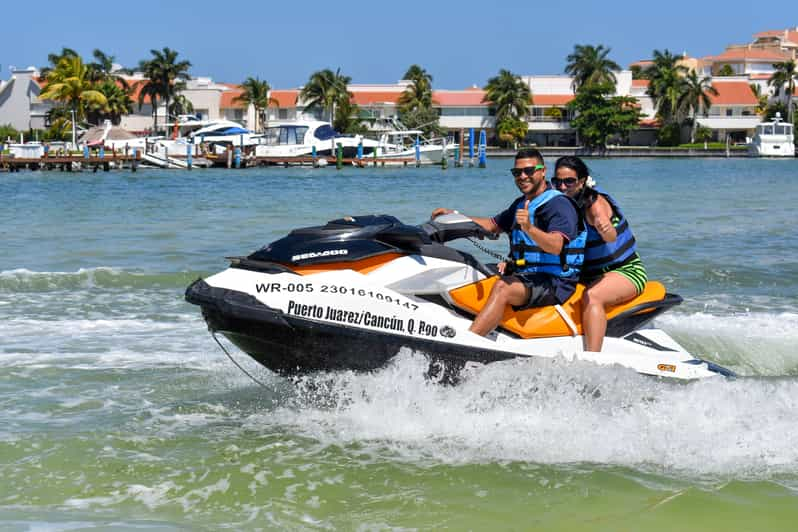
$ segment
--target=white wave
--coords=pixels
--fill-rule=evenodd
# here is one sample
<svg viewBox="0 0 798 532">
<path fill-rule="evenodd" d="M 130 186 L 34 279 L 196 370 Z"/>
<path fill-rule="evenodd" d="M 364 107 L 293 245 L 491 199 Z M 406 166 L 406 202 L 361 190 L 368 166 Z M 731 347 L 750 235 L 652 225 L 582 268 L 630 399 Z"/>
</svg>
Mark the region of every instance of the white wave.
<svg viewBox="0 0 798 532">
<path fill-rule="evenodd" d="M 770 313 L 752 312 L 721 316 L 700 312 L 701 313 L 681 314 L 675 313 L 663 315 L 656 320 L 657 325 L 669 332 L 695 355 L 710 359 L 721 364 L 729 365 L 739 372 L 745 374 L 777 376 L 798 373 L 798 351 L 794 347 L 798 342 L 798 313 L 792 312 Z"/>
<path fill-rule="evenodd" d="M 798 472 L 798 424 L 798 382 L 794 380 L 741 379 L 734 381 L 719 379 L 683 384 L 660 381 L 618 368 L 606 368 L 560 361 L 515 361 L 482 367 L 458 387 L 444 387 L 423 379 L 425 360 L 406 354 L 384 371 L 369 375 L 338 374 L 301 381 L 295 403 L 283 405 L 273 412 L 248 416 L 244 426 L 252 429 L 279 422 L 329 445 L 363 444 L 378 453 L 387 450 L 409 460 L 457 463 L 520 461 L 551 464 L 588 463 L 609 464 L 680 475 L 733 475 L 739 478 L 763 478 Z"/>
</svg>

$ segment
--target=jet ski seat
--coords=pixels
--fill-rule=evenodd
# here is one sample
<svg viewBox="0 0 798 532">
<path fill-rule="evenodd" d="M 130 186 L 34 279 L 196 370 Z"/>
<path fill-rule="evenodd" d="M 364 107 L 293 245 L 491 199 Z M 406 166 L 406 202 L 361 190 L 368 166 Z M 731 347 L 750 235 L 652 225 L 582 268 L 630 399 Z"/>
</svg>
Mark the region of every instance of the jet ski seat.
<svg viewBox="0 0 798 532">
<path fill-rule="evenodd" d="M 553 306 L 526 309 L 516 312 L 508 305 L 499 326 L 523 338 L 535 338 L 565 336 L 572 336 L 572 331 L 568 324 Z M 639 308 L 634 314 L 653 313 L 658 307 L 656 303 L 661 302 L 665 303 L 669 295 L 661 283 L 654 281 L 649 281 L 640 295 L 629 302 L 609 308 L 607 312 L 608 320 Z M 450 291 L 452 302 L 459 308 L 476 315 L 486 303 L 493 284 L 498 280 L 498 276 L 494 276 Z M 560 307 L 576 326 L 576 334 L 582 334 L 581 310 L 581 300 L 586 286 L 578 284 L 574 294 Z"/>
</svg>

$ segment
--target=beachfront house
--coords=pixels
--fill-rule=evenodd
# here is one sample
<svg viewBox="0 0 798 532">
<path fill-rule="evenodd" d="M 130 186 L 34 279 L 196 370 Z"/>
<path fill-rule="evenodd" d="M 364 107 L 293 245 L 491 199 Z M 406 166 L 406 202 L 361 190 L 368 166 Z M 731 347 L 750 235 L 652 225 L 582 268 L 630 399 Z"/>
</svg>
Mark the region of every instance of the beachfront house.
<svg viewBox="0 0 798 532">
<path fill-rule="evenodd" d="M 39 100 L 38 96 L 41 92 L 41 87 L 39 81 L 39 72 L 35 67 L 17 68 L 12 66 L 10 78 L 6 81 L 0 80 L 0 125 L 10 124 L 13 128 L 19 131 L 27 131 L 33 129 L 45 129 L 46 114 L 52 107 L 52 102 Z"/>
<path fill-rule="evenodd" d="M 703 115 L 706 110 L 697 116 L 697 123 L 712 130 L 714 140 L 725 141 L 727 134 L 731 143 L 747 143 L 753 136 L 756 125 L 762 120 L 756 113 L 758 101 L 746 77 L 722 77 L 713 79 L 712 86 L 718 91 L 717 95 L 708 94 L 712 104 L 708 111 L 707 116 Z"/>
</svg>

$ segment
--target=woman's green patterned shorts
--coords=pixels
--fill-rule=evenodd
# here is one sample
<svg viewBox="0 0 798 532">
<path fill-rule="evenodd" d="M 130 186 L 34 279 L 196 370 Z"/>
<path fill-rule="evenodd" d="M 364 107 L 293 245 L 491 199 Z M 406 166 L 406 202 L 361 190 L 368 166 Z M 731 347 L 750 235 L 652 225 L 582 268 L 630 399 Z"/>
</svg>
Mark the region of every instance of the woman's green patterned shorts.
<svg viewBox="0 0 798 532">
<path fill-rule="evenodd" d="M 630 280 L 635 287 L 638 294 L 642 293 L 645 287 L 647 280 L 647 272 L 639 256 L 635 255 L 633 259 L 629 261 L 617 268 L 611 271 L 618 273 Z"/>
<path fill-rule="evenodd" d="M 630 280 L 635 287 L 638 294 L 642 293 L 645 287 L 647 280 L 647 272 L 639 256 L 636 254 L 620 266 L 606 268 L 603 273 L 614 272 L 620 274 Z M 595 277 L 591 279 L 584 280 L 585 284 L 589 284 L 600 277 Z"/>
</svg>

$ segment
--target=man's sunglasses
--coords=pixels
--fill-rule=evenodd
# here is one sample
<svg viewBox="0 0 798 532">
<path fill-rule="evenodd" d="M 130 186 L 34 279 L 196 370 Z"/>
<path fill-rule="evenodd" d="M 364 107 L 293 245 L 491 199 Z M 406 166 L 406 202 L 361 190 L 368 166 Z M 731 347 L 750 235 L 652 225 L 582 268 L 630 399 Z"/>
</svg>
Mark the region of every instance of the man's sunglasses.
<svg viewBox="0 0 798 532">
<path fill-rule="evenodd" d="M 564 178 L 564 179 L 554 177 L 551 178 L 551 182 L 554 187 L 558 187 L 563 184 L 567 187 L 571 187 L 576 185 L 578 179 L 573 177 Z"/>
<path fill-rule="evenodd" d="M 513 168 L 510 170 L 513 177 L 517 178 L 524 174 L 528 176 L 532 176 L 536 171 L 541 170 L 545 168 L 545 166 L 539 163 L 538 165 L 521 168 Z"/>
</svg>

